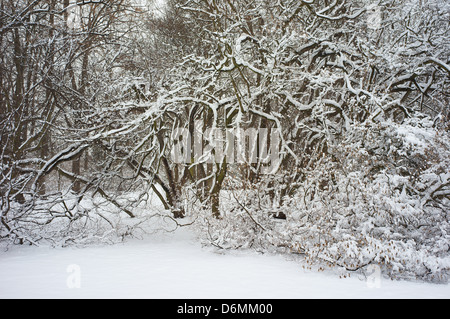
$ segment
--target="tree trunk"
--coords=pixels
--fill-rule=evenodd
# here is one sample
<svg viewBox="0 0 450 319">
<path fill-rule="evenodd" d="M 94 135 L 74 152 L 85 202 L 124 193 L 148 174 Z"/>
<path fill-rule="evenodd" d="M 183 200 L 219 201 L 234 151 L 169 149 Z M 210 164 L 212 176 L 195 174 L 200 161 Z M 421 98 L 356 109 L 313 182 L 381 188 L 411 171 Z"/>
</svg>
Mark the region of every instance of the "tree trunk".
<svg viewBox="0 0 450 319">
<path fill-rule="evenodd" d="M 15 93 L 14 91 L 12 109 L 14 113 L 14 126 L 16 133 L 13 137 L 13 147 L 11 156 L 14 160 L 22 158 L 20 148 L 26 136 L 26 132 L 24 132 L 24 124 L 22 121 L 23 111 L 24 113 L 23 96 L 24 80 L 25 69 L 23 61 L 23 52 L 21 42 L 21 36 L 18 29 L 14 29 L 14 62 L 16 70 Z M 13 189 L 12 193 L 17 201 L 22 204 L 25 202 L 25 196 L 17 190 Z M 14 168 L 11 178 L 13 181 L 17 179 L 19 174 Z"/>
<path fill-rule="evenodd" d="M 219 193 L 215 193 L 211 195 L 211 211 L 214 218 L 219 219 L 221 218 L 220 205 L 220 198 Z"/>
<path fill-rule="evenodd" d="M 89 85 L 88 73 L 89 59 L 90 52 L 89 48 L 91 44 L 89 40 L 86 44 L 87 48 L 83 56 L 82 62 L 82 66 L 80 82 L 78 86 L 79 88 L 79 92 L 83 97 Z M 81 176 L 81 159 L 83 154 L 81 154 L 75 158 L 72 163 L 72 173 L 76 176 Z M 72 189 L 75 193 L 79 194 L 81 191 L 81 185 L 79 181 L 75 180 Z M 76 118 L 74 122 L 76 127 L 80 127 L 84 124 Z"/>
</svg>

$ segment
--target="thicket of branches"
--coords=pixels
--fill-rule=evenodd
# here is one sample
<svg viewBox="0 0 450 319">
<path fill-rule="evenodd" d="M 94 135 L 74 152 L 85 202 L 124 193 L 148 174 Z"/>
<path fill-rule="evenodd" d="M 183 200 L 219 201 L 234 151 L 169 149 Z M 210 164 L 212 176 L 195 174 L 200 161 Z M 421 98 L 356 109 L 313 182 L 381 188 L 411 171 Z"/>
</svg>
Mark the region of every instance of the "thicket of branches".
<svg viewBox="0 0 450 319">
<path fill-rule="evenodd" d="M 155 214 L 148 200 L 153 193 L 164 208 L 160 213 L 180 224 L 185 216 L 191 218 L 205 242 L 221 249 L 255 248 L 262 251 L 281 250 L 302 254 L 309 264 L 328 265 L 354 272 L 374 263 L 382 266 L 389 277 L 446 281 L 449 268 L 450 153 L 449 126 L 449 5 L 441 0 L 428 1 L 408 0 L 385 1 L 307 0 L 251 1 L 169 0 L 162 13 L 125 1 L 85 1 L 76 5 L 68 1 L 2 1 L 0 28 L 1 90 L 1 237 L 12 242 L 37 244 L 50 240 L 55 244 L 125 237 L 143 229 L 145 221 Z M 231 136 L 235 144 L 256 146 L 252 158 L 225 150 L 221 157 L 217 151 L 226 133 L 254 129 L 254 141 Z M 180 137 L 180 129 L 201 139 Z M 180 162 L 173 156 L 177 151 L 185 159 Z"/>
</svg>

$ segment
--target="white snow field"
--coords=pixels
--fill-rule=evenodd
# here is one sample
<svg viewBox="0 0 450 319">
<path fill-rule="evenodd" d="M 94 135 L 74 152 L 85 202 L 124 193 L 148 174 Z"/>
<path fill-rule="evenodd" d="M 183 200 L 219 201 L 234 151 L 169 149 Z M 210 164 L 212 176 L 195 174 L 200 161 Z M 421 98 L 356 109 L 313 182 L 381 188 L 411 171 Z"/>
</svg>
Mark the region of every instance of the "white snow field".
<svg viewBox="0 0 450 319">
<path fill-rule="evenodd" d="M 71 248 L 60 249 L 27 247 L 13 247 L 8 251 L 0 251 L 0 299 L 30 298 L 37 299 L 61 298 L 76 299 L 80 298 L 99 299 L 126 298 L 151 299 L 288 299 L 321 298 L 433 298 L 446 299 L 450 297 L 450 286 L 401 281 L 397 282 L 383 279 L 378 283 L 374 281 L 369 282 L 359 276 L 343 279 L 330 272 L 317 272 L 304 270 L 299 262 L 285 256 L 265 255 L 248 252 L 228 252 L 221 254 L 207 248 L 202 248 L 186 228 L 170 234 L 154 236 L 144 240 L 134 240 L 120 245 L 91 247 L 79 249 Z"/>
</svg>

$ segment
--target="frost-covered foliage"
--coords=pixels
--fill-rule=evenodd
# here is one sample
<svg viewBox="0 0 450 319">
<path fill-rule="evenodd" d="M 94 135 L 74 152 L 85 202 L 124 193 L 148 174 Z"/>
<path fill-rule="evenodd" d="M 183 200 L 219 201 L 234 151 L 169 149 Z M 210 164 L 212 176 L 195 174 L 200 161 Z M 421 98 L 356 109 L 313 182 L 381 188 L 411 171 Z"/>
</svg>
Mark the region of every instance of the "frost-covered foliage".
<svg viewBox="0 0 450 319">
<path fill-rule="evenodd" d="M 394 278 L 419 278 L 438 281 L 447 279 L 449 268 L 449 206 L 449 141 L 448 136 L 440 134 L 431 127 L 419 127 L 406 124 L 400 126 L 389 124 L 355 128 L 355 132 L 330 151 L 332 158 L 326 158 L 307 174 L 306 181 L 298 195 L 290 200 L 286 207 L 291 213 L 292 223 L 288 226 L 291 231 L 298 227 L 294 233 L 294 246 L 312 262 L 320 260 L 352 270 L 356 270 L 373 263 L 383 265 L 387 273 Z"/>
</svg>

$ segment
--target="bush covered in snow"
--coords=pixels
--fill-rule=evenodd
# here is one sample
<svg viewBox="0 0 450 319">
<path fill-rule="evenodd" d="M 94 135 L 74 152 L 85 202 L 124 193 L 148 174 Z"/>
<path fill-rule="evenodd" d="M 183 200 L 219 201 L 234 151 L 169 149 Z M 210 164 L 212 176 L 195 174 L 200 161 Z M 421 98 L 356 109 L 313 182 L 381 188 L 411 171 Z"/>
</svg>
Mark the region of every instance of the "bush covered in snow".
<svg viewBox="0 0 450 319">
<path fill-rule="evenodd" d="M 221 220 L 205 219 L 202 226 L 204 238 L 216 246 L 227 249 L 254 248 L 263 251 L 285 249 L 304 255 L 309 264 L 336 266 L 351 272 L 362 270 L 369 265 L 376 264 L 381 266 L 390 278 L 414 278 L 440 282 L 448 279 L 450 267 L 450 201 L 448 197 L 450 190 L 450 141 L 447 134 L 434 129 L 432 121 L 425 119 L 419 122 L 412 122 L 399 125 L 392 123 L 371 124 L 356 126 L 334 145 L 315 167 L 308 170 L 300 188 L 293 196 L 286 197 L 280 210 L 287 216 L 285 221 L 274 219 L 272 206 L 265 188 L 241 191 L 241 198 L 229 195 L 225 205 L 234 206 L 223 208 L 226 212 Z"/>
</svg>

